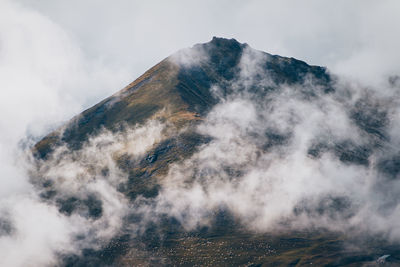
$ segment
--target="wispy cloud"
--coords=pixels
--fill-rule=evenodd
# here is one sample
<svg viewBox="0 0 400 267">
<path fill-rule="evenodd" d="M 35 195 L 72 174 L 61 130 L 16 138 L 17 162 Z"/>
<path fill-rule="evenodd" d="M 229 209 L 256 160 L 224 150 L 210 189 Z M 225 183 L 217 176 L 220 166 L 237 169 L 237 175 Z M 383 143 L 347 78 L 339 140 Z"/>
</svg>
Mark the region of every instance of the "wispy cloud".
<svg viewBox="0 0 400 267">
<path fill-rule="evenodd" d="M 144 4 L 132 1 L 120 1 L 112 5 L 90 1 L 70 1 L 65 3 L 18 1 L 2 1 L 0 12 L 0 244 L 0 261 L 4 266 L 53 265 L 57 263 L 57 253 L 79 253 L 80 248 L 98 246 L 118 233 L 126 215 L 134 210 L 144 215 L 142 225 L 165 214 L 177 218 L 187 230 L 211 222 L 215 210 L 227 209 L 248 229 L 263 232 L 289 225 L 293 229 L 311 227 L 379 233 L 390 239 L 399 240 L 398 158 L 399 128 L 398 82 L 399 54 L 397 0 L 378 4 L 372 1 L 311 1 L 307 6 L 293 1 L 209 2 L 186 3 L 178 2 Z M 59 148 L 53 158 L 40 164 L 35 177 L 48 189 L 38 191 L 28 180 L 33 175 L 31 162 L 22 160 L 21 139 L 30 144 L 73 115 L 125 85 L 159 60 L 182 47 L 209 40 L 213 35 L 232 37 L 274 54 L 292 55 L 318 65 L 328 65 L 333 73 L 339 75 L 334 92 L 326 95 L 312 77 L 307 77 L 302 85 L 280 85 L 275 91 L 276 84 L 262 66 L 270 56 L 247 48 L 239 66 L 239 76 L 230 85 L 233 95 L 221 95 L 218 85 L 213 85 L 213 93 L 222 100 L 196 129 L 198 133 L 211 136 L 212 140 L 185 161 L 171 165 L 156 199 L 130 203 L 117 187 L 128 175 L 116 166 L 115 157 L 121 151 L 139 156 L 165 137 L 162 124 L 155 122 L 120 133 L 103 132 L 98 136 L 93 136 L 81 150 L 73 152 L 64 147 Z M 185 49 L 178 61 L 185 66 L 208 60 L 203 50 L 192 55 Z M 45 199 L 53 188 L 58 196 Z M 254 94 L 254 88 L 266 96 L 261 99 Z M 63 207 L 57 199 L 71 204 Z M 221 21 L 221 13 L 227 20 Z"/>
</svg>

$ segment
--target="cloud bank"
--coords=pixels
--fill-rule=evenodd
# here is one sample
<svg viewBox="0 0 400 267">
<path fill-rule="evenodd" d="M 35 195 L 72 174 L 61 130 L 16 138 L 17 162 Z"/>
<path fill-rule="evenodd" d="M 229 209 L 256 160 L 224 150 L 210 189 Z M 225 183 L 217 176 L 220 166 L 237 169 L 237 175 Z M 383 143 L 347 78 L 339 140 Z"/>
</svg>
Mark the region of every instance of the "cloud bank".
<svg viewBox="0 0 400 267">
<path fill-rule="evenodd" d="M 265 98 L 259 98 L 260 92 L 255 93 L 247 89 L 255 85 L 269 91 L 273 82 L 269 79 L 257 79 L 257 77 L 268 77 L 268 73 L 258 66 L 265 61 L 265 55 L 254 56 L 254 51 L 246 50 L 240 64 L 240 76 L 232 83 L 233 93 L 221 101 L 208 115 L 204 123 L 197 126 L 200 133 L 211 136 L 213 141 L 202 147 L 194 156 L 180 164 L 172 166 L 156 205 L 161 212 L 171 213 L 190 229 L 209 222 L 211 215 L 218 209 L 227 209 L 235 215 L 246 228 L 259 232 L 281 229 L 300 229 L 322 228 L 349 233 L 355 229 L 364 233 L 383 233 L 387 238 L 398 239 L 397 212 L 399 204 L 394 197 L 399 181 L 390 179 L 390 175 L 397 177 L 397 172 L 389 174 L 379 166 L 393 156 L 397 135 L 390 135 L 396 125 L 399 110 L 396 103 L 397 91 L 392 88 L 381 88 L 387 92 L 378 96 L 375 90 L 346 85 L 339 81 L 335 84 L 335 92 L 327 93 L 307 78 L 303 85 L 284 86 L 267 93 Z M 373 119 L 379 124 L 372 128 Z M 382 213 L 381 208 L 391 206 Z M 357 111 L 356 106 L 363 106 Z"/>
<path fill-rule="evenodd" d="M 56 264 L 60 253 L 80 253 L 81 249 L 104 243 L 117 233 L 132 206 L 116 188 L 127 177 L 114 163 L 113 153 L 121 148 L 140 155 L 155 143 L 163 140 L 162 125 L 153 123 L 126 133 L 114 134 L 107 132 L 92 138 L 82 151 L 71 153 L 63 146 L 53 160 L 39 167 L 40 179 L 58 181 L 39 192 L 29 181 L 31 162 L 22 161 L 21 140 L 28 145 L 73 115 L 125 85 L 159 60 L 184 46 L 209 40 L 213 35 L 236 38 L 268 52 L 301 58 L 313 64 L 328 65 L 333 73 L 346 77 L 335 85 L 336 92 L 325 96 L 311 79 L 295 88 L 283 86 L 260 102 L 247 90 L 253 86 L 273 86 L 269 79 L 258 80 L 263 55 L 249 50 L 242 59 L 239 78 L 231 85 L 233 91 L 242 89 L 221 101 L 198 128 L 197 132 L 211 136 L 212 140 L 186 161 L 173 165 L 164 180 L 160 194 L 154 201 L 135 204 L 134 208 L 147 215 L 150 221 L 166 214 L 177 218 L 187 230 L 211 223 L 210 216 L 218 209 L 230 210 L 247 229 L 263 232 L 288 226 L 292 229 L 323 227 L 333 230 L 354 230 L 379 233 L 391 240 L 399 240 L 398 172 L 399 144 L 398 80 L 399 56 L 397 1 L 378 3 L 371 1 L 336 2 L 312 1 L 306 6 L 293 1 L 212 2 L 173 3 L 120 1 L 111 7 L 104 2 L 78 1 L 65 3 L 21 1 L 1 1 L 0 6 L 0 182 L 0 264 L 8 266 L 39 266 Z M 42 199 L 52 193 L 50 188 L 57 190 L 59 199 L 69 201 L 70 206 L 61 206 L 55 198 Z M 187 66 L 196 61 L 198 55 L 187 55 L 179 62 Z M 311 98 L 307 94 L 312 91 L 320 92 Z M 215 84 L 214 93 L 221 97 Z M 228 18 L 221 22 L 221 14 Z"/>
</svg>

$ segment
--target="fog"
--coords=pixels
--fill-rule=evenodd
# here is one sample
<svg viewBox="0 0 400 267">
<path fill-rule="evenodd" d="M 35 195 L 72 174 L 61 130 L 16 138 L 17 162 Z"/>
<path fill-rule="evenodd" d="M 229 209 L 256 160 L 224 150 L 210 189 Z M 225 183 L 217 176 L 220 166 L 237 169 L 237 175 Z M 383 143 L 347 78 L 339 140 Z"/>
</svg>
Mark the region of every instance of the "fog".
<svg viewBox="0 0 400 267">
<path fill-rule="evenodd" d="M 328 66 L 330 71 L 339 77 L 335 85 L 335 93 L 328 95 L 321 93 L 311 100 L 304 98 L 307 92 L 321 89 L 311 79 L 296 88 L 282 86 L 263 101 L 257 101 L 246 89 L 253 85 L 263 86 L 273 84 L 266 74 L 262 81 L 255 78 L 261 71 L 259 64 L 266 56 L 248 49 L 241 61 L 241 74 L 230 86 L 235 91 L 212 110 L 196 131 L 212 136 L 212 141 L 186 160 L 172 166 L 164 179 L 160 195 L 152 202 L 136 208 L 154 220 L 165 214 L 176 217 L 187 230 L 208 224 L 214 209 L 225 208 L 234 214 L 248 230 L 263 232 L 288 226 L 292 229 L 301 229 L 314 226 L 343 231 L 355 230 L 378 233 L 391 240 L 400 239 L 398 221 L 400 208 L 396 192 L 400 185 L 392 175 L 381 170 L 379 162 L 397 157 L 399 140 L 398 82 L 395 77 L 399 69 L 398 1 L 377 2 L 371 1 L 311 1 L 306 5 L 293 1 L 222 1 L 160 2 L 116 1 L 111 4 L 105 1 L 13 1 L 1 0 L 0 5 L 0 216 L 0 264 L 7 266 L 40 266 L 57 264 L 59 253 L 78 253 L 82 247 L 95 247 L 110 239 L 119 229 L 132 204 L 115 187 L 127 177 L 115 165 L 113 156 L 119 151 L 127 151 L 133 155 L 141 155 L 154 144 L 166 138 L 162 123 L 154 122 L 116 134 L 105 131 L 91 139 L 80 151 L 71 154 L 65 146 L 60 148 L 54 158 L 40 166 L 39 170 L 25 149 L 75 115 L 126 85 L 159 61 L 179 49 L 210 40 L 212 36 L 233 37 L 263 51 L 301 59 L 313 64 Z M 74 197 L 83 201 L 100 201 L 103 207 L 100 216 L 84 208 L 72 214 L 60 212 L 56 202 L 42 200 L 42 192 L 29 182 L 34 171 L 39 171 L 42 180 L 57 177 L 55 185 L 62 198 Z M 384 138 L 368 133 L 353 121 L 353 110 L 357 103 L 374 108 L 372 116 L 382 111 L 385 115 Z M 369 164 L 356 164 L 341 161 L 333 147 L 347 142 L 356 147 L 370 147 Z M 201 51 L 195 55 L 187 53 L 175 60 L 185 67 L 206 59 Z M 315 156 L 310 152 L 310 147 L 324 142 L 328 148 Z M 220 98 L 219 89 L 216 84 L 212 91 Z M 319 207 L 325 207 L 329 212 L 318 212 Z M 246 90 L 234 93 L 239 87 Z M 108 173 L 101 172 L 106 165 Z M 79 243 L 76 236 L 83 236 Z"/>
<path fill-rule="evenodd" d="M 268 72 L 258 66 L 267 59 L 266 55 L 246 49 L 239 65 L 241 73 L 229 87 L 236 89 L 244 89 L 228 95 L 209 113 L 205 121 L 197 127 L 200 133 L 211 136 L 213 141 L 201 147 L 199 151 L 189 159 L 171 168 L 157 203 L 158 212 L 172 214 L 181 220 L 190 230 L 202 224 L 208 224 L 213 211 L 223 208 L 233 213 L 245 227 L 257 232 L 263 232 L 279 229 L 325 229 L 349 233 L 379 233 L 390 239 L 398 240 L 397 212 L 399 204 L 394 196 L 399 184 L 388 172 L 379 167 L 382 161 L 391 157 L 398 135 L 381 136 L 366 129 L 354 112 L 368 120 L 381 120 L 381 133 L 392 132 L 397 125 L 398 107 L 393 99 L 397 99 L 397 88 L 381 87 L 382 94 L 377 94 L 375 89 L 348 85 L 339 80 L 335 84 L 335 93 L 325 93 L 318 84 L 306 79 L 303 85 L 285 86 L 268 93 L 265 98 L 259 98 L 260 92 L 255 93 L 245 89 L 255 84 L 260 88 L 269 88 L 274 81 L 268 79 Z M 356 103 L 378 103 L 376 108 L 372 106 L 355 111 Z M 348 151 L 366 156 L 369 162 L 347 156 Z"/>
</svg>

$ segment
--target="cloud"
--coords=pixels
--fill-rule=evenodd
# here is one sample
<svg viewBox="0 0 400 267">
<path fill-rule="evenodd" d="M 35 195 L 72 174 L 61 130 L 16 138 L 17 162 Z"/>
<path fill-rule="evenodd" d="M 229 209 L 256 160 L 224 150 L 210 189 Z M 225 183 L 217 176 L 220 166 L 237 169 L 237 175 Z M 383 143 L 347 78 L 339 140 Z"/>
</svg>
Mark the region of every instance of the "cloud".
<svg viewBox="0 0 400 267">
<path fill-rule="evenodd" d="M 38 161 L 34 159 L 30 171 L 32 182 L 37 188 L 43 201 L 49 205 L 58 207 L 58 212 L 69 217 L 68 221 L 75 229 L 71 236 L 79 237 L 79 241 L 71 242 L 67 248 L 79 255 L 79 249 L 88 248 L 99 249 L 111 239 L 116 236 L 124 225 L 124 218 L 129 214 L 130 204 L 125 195 L 119 191 L 120 186 L 128 182 L 128 173 L 122 170 L 118 164 L 119 159 L 124 156 L 129 156 L 134 159 L 142 158 L 149 149 L 165 138 L 164 125 L 157 121 L 148 121 L 145 125 L 134 127 L 125 127 L 123 132 L 112 132 L 108 130 L 104 130 L 95 136 L 91 137 L 79 150 L 70 150 L 66 145 L 58 147 L 51 155 L 49 159 Z"/>
<path fill-rule="evenodd" d="M 10 266 L 22 266 L 27 264 L 40 265 L 55 263 L 54 250 L 69 244 L 69 235 L 73 230 L 64 217 L 58 214 L 55 208 L 40 201 L 35 195 L 29 182 L 24 163 L 19 148 L 19 141 L 28 134 L 39 135 L 43 134 L 48 130 L 49 122 L 54 123 L 71 115 L 78 110 L 79 104 L 63 86 L 65 75 L 76 75 L 77 73 L 71 70 L 76 62 L 76 52 L 66 36 L 59 28 L 39 14 L 25 9 L 13 3 L 2 1 L 0 14 L 0 84 L 1 88 L 0 95 L 0 125 L 1 129 L 0 138 L 0 180 L 1 184 L 0 201 L 2 209 L 2 221 L 10 225 L 10 231 L 0 237 L 1 247 L 1 265 Z M 22 251 L 26 253 L 17 253 Z"/>
<path fill-rule="evenodd" d="M 207 62 L 209 59 L 208 53 L 204 47 L 200 45 L 198 45 L 190 48 L 188 48 L 182 49 L 170 56 L 169 59 L 176 64 L 185 68 L 189 68 L 198 66 L 202 63 Z"/>
<path fill-rule="evenodd" d="M 0 263 L 5 266 L 44 266 L 57 264 L 58 260 L 55 253 L 56 251 L 73 252 L 71 236 L 77 230 L 67 217 L 59 214 L 54 206 L 48 205 L 42 202 L 34 196 L 20 196 L 20 195 L 1 200 L 1 209 L 8 211 L 6 219 L 10 219 L 11 229 L 11 233 L 1 236 L 0 241 L 0 245 L 2 249 Z"/>
<path fill-rule="evenodd" d="M 78 217 L 69 217 L 59 212 L 54 203 L 47 203 L 40 199 L 29 181 L 29 171 L 31 167 L 29 161 L 25 161 L 26 156 L 24 149 L 28 148 L 42 136 L 89 105 L 114 91 L 124 79 L 127 72 L 110 68 L 95 60 L 88 60 L 77 42 L 72 36 L 46 16 L 15 2 L 1 0 L 0 7 L 0 102 L 0 181 L 0 197 L 2 233 L 0 237 L 1 249 L 1 266 L 39 266 L 54 265 L 58 259 L 55 254 L 59 252 L 74 252 L 76 247 L 71 238 L 84 229 L 89 222 Z M 106 183 L 98 182 L 86 185 L 95 198 L 100 196 L 104 207 L 103 213 L 110 218 L 122 209 L 118 193 Z M 120 226 L 117 215 L 115 221 L 109 220 L 93 224 L 109 224 L 105 226 L 97 225 L 98 229 L 112 229 Z M 99 230 L 98 235 L 107 238 L 113 233 Z M 141 144 L 137 144 L 129 149 L 140 149 Z"/>
<path fill-rule="evenodd" d="M 197 128 L 197 132 L 211 137 L 212 141 L 204 145 L 190 158 L 171 167 L 167 177 L 163 179 L 163 187 L 151 209 L 155 218 L 159 214 L 167 214 L 178 219 L 186 229 L 195 229 L 199 226 L 210 224 L 215 213 L 219 210 L 228 210 L 245 228 L 258 232 L 266 232 L 278 229 L 309 229 L 313 228 L 357 234 L 380 234 L 391 240 L 399 240 L 397 223 L 400 203 L 395 195 L 400 184 L 396 178 L 388 181 L 390 175 L 398 176 L 386 166 L 383 170 L 378 164 L 393 156 L 391 140 L 398 142 L 396 136 L 385 137 L 387 131 L 396 128 L 396 120 L 385 120 L 386 113 L 397 119 L 398 109 L 387 93 L 379 94 L 372 88 L 368 89 L 357 86 L 341 88 L 342 82 L 335 83 L 336 92 L 326 93 L 320 89 L 321 85 L 308 80 L 302 85 L 283 85 L 271 91 L 270 87 L 273 81 L 264 78 L 269 75 L 258 65 L 269 58 L 262 54 L 258 58 L 249 50 L 243 54 L 240 74 L 230 87 L 237 89 L 213 108 L 202 123 Z M 253 85 L 268 91 L 262 99 L 251 90 Z M 259 81 L 258 76 L 265 77 Z"/>
<path fill-rule="evenodd" d="M 399 207 L 397 175 L 399 110 L 397 84 L 387 84 L 387 79 L 396 77 L 399 68 L 398 1 L 379 3 L 371 1 L 310 1 L 307 5 L 293 1 L 231 1 L 159 2 L 117 1 L 111 5 L 103 1 L 62 1 L 14 1 L 0 2 L 0 186 L 0 257 L 2 265 L 55 265 L 58 253 L 79 253 L 79 249 L 101 245 L 118 233 L 131 205 L 115 187 L 128 176 L 115 165 L 113 156 L 118 150 L 140 156 L 155 143 L 163 139 L 162 126 L 155 123 L 116 134 L 105 131 L 90 140 L 81 151 L 74 153 L 62 146 L 54 158 L 40 167 L 38 176 L 44 183 L 56 177 L 51 187 L 57 189 L 59 200 L 38 198 L 36 189 L 29 182 L 30 162 L 22 161 L 21 140 L 29 144 L 75 114 L 127 84 L 157 62 L 180 48 L 209 40 L 213 36 L 233 37 L 266 52 L 296 57 L 313 64 L 329 66 L 332 73 L 340 75 L 335 92 L 329 95 L 319 94 L 310 100 L 304 99 L 308 91 L 322 92 L 312 79 L 297 87 L 282 86 L 261 101 L 248 92 L 255 85 L 263 90 L 275 86 L 260 64 L 269 56 L 247 48 L 240 65 L 240 76 L 231 84 L 234 94 L 223 98 L 196 130 L 200 133 L 210 135 L 213 140 L 184 162 L 173 165 L 163 183 L 161 193 L 154 202 L 138 201 L 134 207 L 151 221 L 165 214 L 176 217 L 187 230 L 211 222 L 216 209 L 228 209 L 244 226 L 255 231 L 266 231 L 282 227 L 282 221 L 296 229 L 313 226 L 337 230 L 357 229 L 380 234 L 397 241 L 400 236 L 398 225 Z M 204 52 L 183 57 L 182 64 L 191 66 Z M 356 123 L 355 118 L 364 118 L 368 123 Z M 216 96 L 221 96 L 216 84 L 213 88 Z M 354 159 L 354 151 L 364 156 Z M 372 122 L 388 120 L 387 125 Z M 75 236 L 83 237 L 78 243 Z"/>
</svg>

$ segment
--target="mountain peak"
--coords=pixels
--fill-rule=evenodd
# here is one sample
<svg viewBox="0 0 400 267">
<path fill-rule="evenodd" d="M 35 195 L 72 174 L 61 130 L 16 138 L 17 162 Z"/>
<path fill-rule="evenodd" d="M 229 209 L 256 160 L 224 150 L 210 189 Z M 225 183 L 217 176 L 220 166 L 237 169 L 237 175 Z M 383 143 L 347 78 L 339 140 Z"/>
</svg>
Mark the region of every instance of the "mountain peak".
<svg viewBox="0 0 400 267">
<path fill-rule="evenodd" d="M 267 78 L 277 87 L 281 84 L 287 84 L 302 83 L 306 76 L 313 76 L 322 84 L 327 85 L 330 79 L 324 68 L 316 66 L 310 66 L 301 61 L 268 54 L 254 49 L 233 39 L 215 37 L 209 42 L 195 45 L 191 48 L 181 50 L 160 62 L 122 90 L 83 112 L 74 118 L 61 129 L 47 136 L 35 146 L 40 156 L 44 157 L 57 144 L 64 143 L 77 148 L 92 135 L 104 128 L 111 130 L 118 130 L 122 124 L 134 125 L 143 123 L 149 119 L 157 117 L 163 112 L 162 117 L 172 122 L 179 127 L 190 123 L 194 123 L 206 115 L 209 110 L 221 100 L 212 91 L 215 86 L 220 88 L 223 96 L 229 95 L 232 91 L 234 81 L 248 68 L 255 68 L 260 72 L 252 78 L 252 82 L 256 83 Z"/>
<path fill-rule="evenodd" d="M 215 35 L 209 43 L 213 44 L 217 46 L 227 46 L 232 45 L 237 46 L 241 46 L 244 44 L 242 44 L 235 39 L 234 38 L 228 39 L 229 38 L 217 37 Z"/>
</svg>

